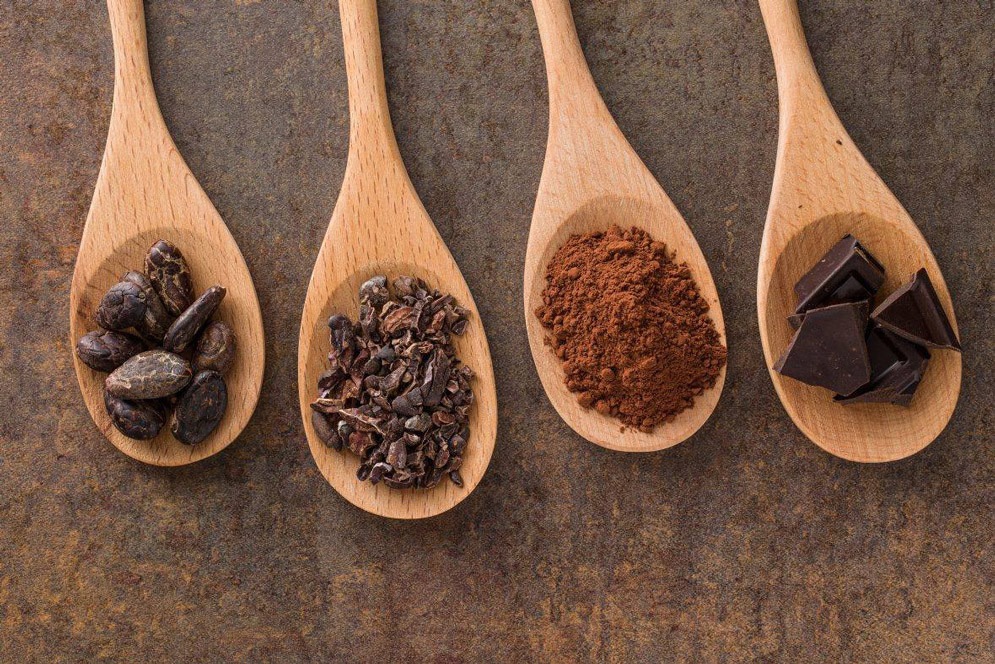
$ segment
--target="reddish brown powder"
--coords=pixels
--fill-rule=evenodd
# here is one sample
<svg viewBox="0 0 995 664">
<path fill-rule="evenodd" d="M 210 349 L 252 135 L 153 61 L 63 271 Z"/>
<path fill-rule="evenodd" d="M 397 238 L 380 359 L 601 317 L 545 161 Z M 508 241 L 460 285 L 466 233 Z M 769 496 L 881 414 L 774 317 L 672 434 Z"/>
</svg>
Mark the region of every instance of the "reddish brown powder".
<svg viewBox="0 0 995 664">
<path fill-rule="evenodd" d="M 645 231 L 634 227 L 625 232 L 615 225 L 607 231 L 573 236 L 555 253 L 548 266 L 542 306 L 535 313 L 549 333 L 545 341 L 563 362 L 567 388 L 577 394 L 580 405 L 618 418 L 623 424 L 649 431 L 692 405 L 695 396 L 712 387 L 726 361 L 726 351 L 707 312 L 709 308 L 685 264 L 676 265 L 663 243 L 654 241 Z"/>
</svg>

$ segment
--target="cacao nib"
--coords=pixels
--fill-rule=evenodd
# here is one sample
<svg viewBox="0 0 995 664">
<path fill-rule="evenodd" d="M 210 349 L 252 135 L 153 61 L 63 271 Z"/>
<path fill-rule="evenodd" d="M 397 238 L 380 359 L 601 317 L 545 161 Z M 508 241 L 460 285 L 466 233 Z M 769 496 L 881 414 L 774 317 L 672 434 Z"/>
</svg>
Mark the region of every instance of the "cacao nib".
<svg viewBox="0 0 995 664">
<path fill-rule="evenodd" d="M 469 434 L 469 411 L 473 403 L 472 371 L 460 363 L 450 338 L 463 332 L 468 322 L 468 311 L 456 304 L 454 298 L 431 288 L 420 279 L 402 275 L 389 284 L 386 277 L 379 274 L 359 286 L 360 315 L 356 322 L 339 313 L 328 318 L 331 340 L 328 369 L 319 376 L 317 398 L 312 403 L 311 425 L 323 443 L 337 450 L 345 448 L 362 459 L 356 478 L 396 488 L 433 488 L 447 475 L 456 486 L 463 486 L 459 470 Z"/>
</svg>

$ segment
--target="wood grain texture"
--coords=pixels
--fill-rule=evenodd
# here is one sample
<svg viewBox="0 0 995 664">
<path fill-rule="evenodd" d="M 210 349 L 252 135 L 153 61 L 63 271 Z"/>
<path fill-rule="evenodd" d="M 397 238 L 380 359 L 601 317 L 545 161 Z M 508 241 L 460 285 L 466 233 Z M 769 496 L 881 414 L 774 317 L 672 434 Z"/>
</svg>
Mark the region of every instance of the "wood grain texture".
<svg viewBox="0 0 995 664">
<path fill-rule="evenodd" d="M 150 73 L 142 0 L 108 0 L 115 55 L 114 99 L 105 151 L 76 262 L 70 294 L 70 349 L 79 337 L 97 327 L 94 316 L 103 294 L 129 270 L 142 270 L 147 249 L 158 239 L 166 239 L 180 248 L 190 266 L 197 294 L 214 284 L 224 285 L 228 292 L 215 317 L 230 324 L 238 337 L 236 361 L 226 377 L 229 399 L 226 413 L 218 428 L 199 444 L 190 447 L 173 439 L 166 426 L 157 438 L 147 442 L 129 439 L 114 428 L 103 404 L 103 382 L 107 375 L 91 369 L 74 356 L 76 375 L 89 412 L 102 433 L 125 454 L 152 465 L 171 466 L 187 464 L 215 454 L 233 441 L 245 427 L 255 408 L 261 388 L 265 353 L 262 320 L 254 286 L 242 255 L 224 223 L 186 165 L 169 134 L 158 107 Z"/>
<path fill-rule="evenodd" d="M 411 183 L 397 147 L 388 110 L 375 0 L 341 0 L 340 8 L 349 92 L 350 136 L 348 161 L 342 187 L 313 271 L 301 321 L 298 363 L 298 384 L 301 412 L 312 455 L 323 475 L 341 495 L 356 506 L 382 516 L 404 519 L 429 517 L 444 512 L 466 498 L 479 483 L 489 463 L 495 443 L 497 422 L 496 394 L 491 357 L 482 322 L 470 292 L 450 252 L 436 230 Z M 357 480 L 359 457 L 327 448 L 317 437 L 310 422 L 310 403 L 316 396 L 318 375 L 326 368 L 330 342 L 326 321 L 332 313 L 343 313 L 355 320 L 358 316 L 358 286 L 377 273 L 391 278 L 409 274 L 424 279 L 429 285 L 454 296 L 472 314 L 465 334 L 454 339 L 458 357 L 477 374 L 472 384 L 476 401 L 470 412 L 471 433 L 461 469 L 464 485 L 461 489 L 447 479 L 431 490 L 398 490 Z"/>
<path fill-rule="evenodd" d="M 759 260 L 757 296 L 760 331 L 767 367 L 771 368 L 794 334 L 785 318 L 794 308 L 793 284 L 843 235 L 851 232 L 887 268 L 882 293 L 888 293 L 909 279 L 920 266 L 927 270 L 955 330 L 956 322 L 948 289 L 931 250 L 905 209 L 873 170 L 841 124 L 820 81 L 806 43 L 796 0 L 759 0 L 776 66 L 780 104 L 779 138 L 776 168 Z M 775 388 L 790 417 L 807 437 L 830 453 L 856 462 L 879 462 L 900 459 L 921 450 L 939 435 L 952 415 L 959 396 L 962 358 L 958 352 L 936 351 L 910 408 L 883 404 L 857 404 L 845 406 L 834 402 L 827 391 L 786 378 L 769 368 Z"/>
<path fill-rule="evenodd" d="M 686 262 L 706 301 L 722 343 L 726 344 L 725 328 L 719 299 L 708 265 L 686 221 L 623 136 L 600 96 L 581 49 L 568 0 L 533 0 L 545 57 L 550 103 L 546 156 L 531 225 L 524 274 L 525 319 L 533 359 L 547 395 L 560 416 L 574 431 L 593 443 L 619 451 L 644 452 L 668 448 L 690 437 L 706 422 L 719 401 L 727 372 L 724 366 L 714 387 L 696 398 L 694 406 L 648 434 L 633 428 L 622 428 L 618 420 L 581 407 L 566 386 L 561 362 L 544 342 L 545 332 L 535 314 L 541 303 L 548 261 L 571 235 L 606 229 L 614 224 L 624 228 L 637 225 L 676 252 L 676 261 Z"/>
</svg>

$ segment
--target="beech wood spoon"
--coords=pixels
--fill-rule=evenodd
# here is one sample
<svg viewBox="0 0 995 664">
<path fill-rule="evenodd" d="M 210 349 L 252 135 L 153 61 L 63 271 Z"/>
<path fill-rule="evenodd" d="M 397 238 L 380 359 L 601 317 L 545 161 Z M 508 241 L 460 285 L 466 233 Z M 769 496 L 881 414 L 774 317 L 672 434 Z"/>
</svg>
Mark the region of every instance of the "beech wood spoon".
<svg viewBox="0 0 995 664">
<path fill-rule="evenodd" d="M 350 144 L 346 170 L 339 197 L 314 267 L 304 307 L 300 332 L 298 372 L 300 405 L 310 449 L 322 474 L 343 497 L 364 510 L 386 517 L 411 519 L 434 516 L 456 505 L 473 491 L 487 468 L 495 443 L 497 419 L 496 393 L 490 353 L 482 322 L 461 272 L 425 210 L 407 174 L 393 133 L 387 102 L 375 0 L 339 0 L 349 94 Z M 356 479 L 360 458 L 346 451 L 339 452 L 324 446 L 312 428 L 310 403 L 316 398 L 318 376 L 327 366 L 330 338 L 326 321 L 332 313 L 343 313 L 356 321 L 358 314 L 358 286 L 379 273 L 391 278 L 403 275 L 419 276 L 431 286 L 451 295 L 471 313 L 466 333 L 453 339 L 459 358 L 477 374 L 471 383 L 476 401 L 470 412 L 470 435 L 461 471 L 465 486 L 457 487 L 447 477 L 433 489 L 397 489 Z"/>
<path fill-rule="evenodd" d="M 696 432 L 710 416 L 719 401 L 725 378 L 724 367 L 714 387 L 695 399 L 694 406 L 648 434 L 627 426 L 623 432 L 619 421 L 578 405 L 577 396 L 566 389 L 561 362 L 544 342 L 546 334 L 535 313 L 541 303 L 548 261 L 571 235 L 606 229 L 615 223 L 623 228 L 639 226 L 676 253 L 677 262 L 686 262 L 706 301 L 723 344 L 726 333 L 718 295 L 704 256 L 683 217 L 626 140 L 605 105 L 588 68 L 573 21 L 569 0 L 533 0 L 546 64 L 550 104 L 547 149 L 528 242 L 524 279 L 525 320 L 533 358 L 545 391 L 557 412 L 572 429 L 589 441 L 614 450 L 638 452 L 658 450 L 678 444 Z"/>
<path fill-rule="evenodd" d="M 237 336 L 236 360 L 226 377 L 229 404 L 220 426 L 198 445 L 187 446 L 174 439 L 166 428 L 152 441 L 136 441 L 124 436 L 114 428 L 104 406 L 103 385 L 106 375 L 92 370 L 74 355 L 75 369 L 84 400 L 99 430 L 126 455 L 153 465 L 174 466 L 190 463 L 218 453 L 237 437 L 249 421 L 258 400 L 264 369 L 264 337 L 261 313 L 252 280 L 239 249 L 220 216 L 188 168 L 170 136 L 157 103 L 150 71 L 142 0 L 107 0 L 115 58 L 114 96 L 106 146 L 75 267 L 70 294 L 70 348 L 85 333 L 97 328 L 94 314 L 104 293 L 129 270 L 142 270 L 147 249 L 160 238 L 177 245 L 189 263 L 197 295 L 216 283 L 226 287 L 228 293 L 214 317 L 230 324 Z"/>
<path fill-rule="evenodd" d="M 947 286 L 929 246 L 904 208 L 866 161 L 838 119 L 819 78 L 805 39 L 796 0 L 759 0 L 774 57 L 780 101 L 779 141 L 773 186 L 759 260 L 757 301 L 760 331 L 767 366 L 771 368 L 794 334 L 786 318 L 795 306 L 793 286 L 843 234 L 852 233 L 886 268 L 886 280 L 879 294 L 887 294 L 909 279 L 920 266 L 926 269 L 955 330 L 956 323 Z M 770 374 L 786 411 L 806 436 L 828 452 L 853 461 L 880 462 L 903 458 L 920 450 L 937 437 L 952 416 L 959 394 L 961 378 L 961 355 L 954 351 L 936 351 L 910 408 L 884 404 L 837 404 L 827 391 L 787 379 L 771 369 Z"/>
</svg>

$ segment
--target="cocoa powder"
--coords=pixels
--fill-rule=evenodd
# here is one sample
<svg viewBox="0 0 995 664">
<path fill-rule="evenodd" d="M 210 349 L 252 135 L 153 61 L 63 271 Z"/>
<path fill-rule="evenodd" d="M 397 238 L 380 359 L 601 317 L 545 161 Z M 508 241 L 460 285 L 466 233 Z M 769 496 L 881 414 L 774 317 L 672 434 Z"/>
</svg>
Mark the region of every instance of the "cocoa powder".
<svg viewBox="0 0 995 664">
<path fill-rule="evenodd" d="M 676 264 L 663 243 L 654 241 L 645 231 L 634 227 L 625 231 L 614 225 L 607 231 L 572 236 L 553 256 L 548 266 L 542 306 L 535 312 L 548 334 L 545 341 L 562 361 L 567 389 L 578 394 L 578 403 L 647 432 L 691 406 L 695 396 L 714 386 L 726 360 L 726 351 L 708 314 L 709 305 L 701 295 L 686 264 Z"/>
</svg>

